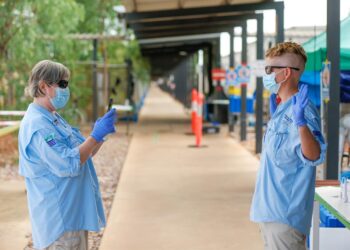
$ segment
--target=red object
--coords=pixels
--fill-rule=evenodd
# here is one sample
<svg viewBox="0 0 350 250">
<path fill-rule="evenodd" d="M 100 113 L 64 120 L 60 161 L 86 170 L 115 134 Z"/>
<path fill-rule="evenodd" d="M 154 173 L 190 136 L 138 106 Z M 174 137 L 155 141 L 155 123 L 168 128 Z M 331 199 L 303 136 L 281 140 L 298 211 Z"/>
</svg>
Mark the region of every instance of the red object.
<svg viewBox="0 0 350 250">
<path fill-rule="evenodd" d="M 198 109 L 197 116 L 196 133 L 196 146 L 199 147 L 200 147 L 202 139 L 202 132 L 203 114 L 203 107 L 204 97 L 202 93 L 199 93 L 198 96 Z"/>
<path fill-rule="evenodd" d="M 198 93 L 196 89 L 194 89 L 192 90 L 191 103 L 191 119 L 192 133 L 195 134 L 196 132 L 197 115 L 198 107 Z"/>
<path fill-rule="evenodd" d="M 316 180 L 316 187 L 327 186 L 339 186 L 340 184 L 341 183 L 337 180 Z"/>
<path fill-rule="evenodd" d="M 226 79 L 226 71 L 224 69 L 216 68 L 214 69 L 212 69 L 212 80 L 222 80 Z"/>
<path fill-rule="evenodd" d="M 281 99 L 277 94 L 276 98 L 276 102 L 278 106 L 279 105 L 281 101 Z"/>
</svg>

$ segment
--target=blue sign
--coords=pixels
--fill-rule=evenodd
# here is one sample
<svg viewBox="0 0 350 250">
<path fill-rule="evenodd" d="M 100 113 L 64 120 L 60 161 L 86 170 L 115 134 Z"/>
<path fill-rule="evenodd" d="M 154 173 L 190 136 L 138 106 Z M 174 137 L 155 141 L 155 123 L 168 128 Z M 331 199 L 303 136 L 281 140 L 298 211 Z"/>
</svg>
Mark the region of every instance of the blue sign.
<svg viewBox="0 0 350 250">
<path fill-rule="evenodd" d="M 230 69 L 226 71 L 226 85 L 230 86 L 234 86 L 239 84 L 238 80 L 238 76 L 236 71 L 234 69 Z"/>
<path fill-rule="evenodd" d="M 322 63 L 321 75 L 320 80 L 321 78 L 321 85 L 320 83 L 321 89 L 321 94 L 322 100 L 329 100 L 329 94 L 330 78 L 331 66 L 331 62 L 327 60 L 326 61 Z"/>
<path fill-rule="evenodd" d="M 251 71 L 249 66 L 247 65 L 240 65 L 236 68 L 236 72 L 238 77 L 238 82 L 241 83 L 249 83 L 250 79 Z"/>
</svg>

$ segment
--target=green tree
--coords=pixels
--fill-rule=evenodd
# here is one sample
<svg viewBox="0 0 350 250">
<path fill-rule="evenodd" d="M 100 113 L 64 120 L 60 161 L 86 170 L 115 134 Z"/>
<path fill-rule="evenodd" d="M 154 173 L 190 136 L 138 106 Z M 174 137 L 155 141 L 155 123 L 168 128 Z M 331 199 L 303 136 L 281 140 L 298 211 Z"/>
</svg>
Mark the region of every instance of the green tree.
<svg viewBox="0 0 350 250">
<path fill-rule="evenodd" d="M 49 59 L 61 62 L 68 66 L 72 73 L 71 78 L 72 100 L 78 100 L 78 107 L 87 107 L 91 99 L 91 65 L 81 65 L 76 62 L 91 61 L 92 53 L 92 41 L 86 40 L 76 40 L 67 38 L 67 35 L 81 33 L 108 34 L 117 32 L 117 17 L 113 8 L 121 2 L 117 0 L 59 0 L 6 0 L 0 3 L 0 109 L 25 109 L 31 100 L 25 97 L 24 92 L 30 70 L 37 61 L 45 59 Z M 124 63 L 125 58 L 132 58 L 135 70 L 135 76 L 144 81 L 148 81 L 148 63 L 142 59 L 137 41 L 122 42 L 110 41 L 99 41 L 99 61 L 108 60 L 109 63 Z"/>
</svg>

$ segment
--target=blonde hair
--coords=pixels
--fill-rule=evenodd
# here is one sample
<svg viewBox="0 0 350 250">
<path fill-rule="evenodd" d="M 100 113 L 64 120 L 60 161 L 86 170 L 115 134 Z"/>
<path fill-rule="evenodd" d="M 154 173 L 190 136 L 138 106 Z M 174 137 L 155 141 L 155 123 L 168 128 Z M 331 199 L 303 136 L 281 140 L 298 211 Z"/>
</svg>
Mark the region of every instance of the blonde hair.
<svg viewBox="0 0 350 250">
<path fill-rule="evenodd" d="M 48 60 L 42 60 L 35 65 L 32 70 L 29 78 L 28 85 L 26 89 L 27 94 L 32 97 L 39 97 L 45 95 L 39 87 L 40 82 L 42 81 L 49 85 L 57 83 L 63 79 L 68 79 L 70 76 L 70 72 L 67 67 L 60 63 Z"/>
<path fill-rule="evenodd" d="M 297 55 L 298 56 L 303 60 L 304 65 L 304 67 L 307 61 L 307 56 L 305 51 L 302 46 L 294 42 L 282 42 L 284 43 L 279 43 L 275 46 L 267 50 L 265 57 L 269 58 L 281 56 L 288 53 Z"/>
</svg>

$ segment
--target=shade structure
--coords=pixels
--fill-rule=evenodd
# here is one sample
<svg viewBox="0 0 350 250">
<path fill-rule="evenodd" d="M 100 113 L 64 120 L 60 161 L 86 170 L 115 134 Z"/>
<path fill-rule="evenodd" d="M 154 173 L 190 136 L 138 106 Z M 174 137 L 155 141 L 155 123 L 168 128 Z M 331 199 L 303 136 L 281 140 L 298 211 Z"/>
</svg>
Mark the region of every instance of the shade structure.
<svg viewBox="0 0 350 250">
<path fill-rule="evenodd" d="M 301 78 L 301 83 L 308 84 L 309 86 L 309 97 L 314 104 L 318 106 L 320 105 L 320 73 L 322 68 L 322 64 L 326 59 L 327 55 L 326 32 L 323 32 L 304 43 L 303 46 L 307 54 L 308 60 L 306 66 L 305 71 Z M 342 103 L 350 103 L 350 16 L 346 18 L 341 22 L 340 47 L 341 45 L 340 56 L 340 67 L 341 71 L 340 78 L 340 98 Z"/>
</svg>

